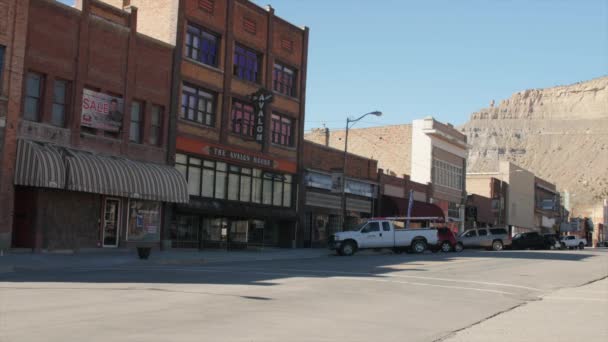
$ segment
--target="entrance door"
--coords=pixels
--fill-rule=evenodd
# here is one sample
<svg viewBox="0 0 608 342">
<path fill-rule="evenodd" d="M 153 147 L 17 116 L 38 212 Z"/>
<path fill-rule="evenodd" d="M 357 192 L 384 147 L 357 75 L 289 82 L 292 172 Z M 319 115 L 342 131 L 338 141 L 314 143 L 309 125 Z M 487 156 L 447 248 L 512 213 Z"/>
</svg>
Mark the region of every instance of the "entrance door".
<svg viewBox="0 0 608 342">
<path fill-rule="evenodd" d="M 104 204 L 104 212 L 102 226 L 102 235 L 103 247 L 117 247 L 119 239 L 120 215 L 120 199 L 114 198 L 106 198 Z"/>
</svg>

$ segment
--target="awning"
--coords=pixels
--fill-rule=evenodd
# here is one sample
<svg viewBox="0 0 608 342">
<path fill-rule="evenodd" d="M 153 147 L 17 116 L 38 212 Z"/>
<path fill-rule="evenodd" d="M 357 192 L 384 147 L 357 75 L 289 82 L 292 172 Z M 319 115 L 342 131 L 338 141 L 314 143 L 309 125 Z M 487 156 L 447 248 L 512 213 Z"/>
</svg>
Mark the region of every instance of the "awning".
<svg viewBox="0 0 608 342">
<path fill-rule="evenodd" d="M 399 216 L 407 216 L 407 211 L 409 202 L 407 198 L 398 198 L 385 195 L 381 197 L 381 209 L 380 216 L 384 217 Z M 414 200 L 410 217 L 440 217 L 444 222 L 445 218 L 445 214 L 441 208 L 434 204 Z"/>
<path fill-rule="evenodd" d="M 47 144 L 26 140 L 18 140 L 14 180 L 14 184 L 18 185 L 40 187 L 63 189 L 65 187 L 66 169 L 60 152 L 55 146 Z"/>
<path fill-rule="evenodd" d="M 168 166 L 151 163 L 140 162 L 121 157 L 101 155 L 85 151 L 81 151 L 32 141 L 19 140 L 18 149 L 18 156 L 16 167 L 15 184 L 42 187 L 48 187 L 107 195 L 155 201 L 179 203 L 188 203 L 189 199 L 186 180 L 175 168 Z M 57 178 L 59 181 L 50 181 Z"/>
<path fill-rule="evenodd" d="M 84 151 L 70 150 L 66 159 L 68 171 L 67 189 L 71 190 L 147 200 L 178 203 L 187 203 L 189 199 L 186 182 L 182 175 L 175 168 L 157 164 L 140 162 L 120 157 L 110 156 L 104 156 Z"/>
</svg>

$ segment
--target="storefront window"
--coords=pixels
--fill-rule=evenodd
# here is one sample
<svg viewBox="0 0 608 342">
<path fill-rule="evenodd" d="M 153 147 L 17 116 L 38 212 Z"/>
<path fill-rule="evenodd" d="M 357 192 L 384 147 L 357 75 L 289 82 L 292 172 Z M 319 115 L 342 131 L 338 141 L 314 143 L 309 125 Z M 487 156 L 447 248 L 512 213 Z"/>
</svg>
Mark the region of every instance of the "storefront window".
<svg viewBox="0 0 608 342">
<path fill-rule="evenodd" d="M 252 191 L 252 202 L 256 203 L 260 203 L 261 202 L 262 190 L 262 181 L 261 177 L 262 173 L 260 169 L 255 169 L 253 170 Z"/>
<path fill-rule="evenodd" d="M 240 170 L 239 168 L 234 166 L 230 166 L 229 168 L 230 172 L 228 178 L 228 200 L 237 200 L 239 199 L 238 194 L 239 196 L 239 178 Z"/>
<path fill-rule="evenodd" d="M 145 201 L 129 200 L 129 207 L 128 230 L 127 240 L 131 241 L 135 241 L 156 242 L 160 240 L 160 229 L 161 207 L 160 202 Z"/>
<path fill-rule="evenodd" d="M 222 162 L 217 162 L 191 157 L 181 154 L 176 154 L 176 169 L 187 179 L 189 195 L 221 199 L 226 199 L 234 201 L 260 203 L 268 205 L 291 207 L 292 203 L 292 175 L 264 172 L 259 169 L 246 168 L 227 164 Z"/>
<path fill-rule="evenodd" d="M 244 168 L 240 171 L 242 172 L 240 182 L 240 201 L 245 202 L 249 202 L 251 197 L 251 169 Z"/>
<path fill-rule="evenodd" d="M 199 248 L 199 220 L 198 216 L 190 215 L 179 215 L 177 218 L 177 222 L 171 226 L 170 235 L 173 247 L 178 248 Z"/>
</svg>

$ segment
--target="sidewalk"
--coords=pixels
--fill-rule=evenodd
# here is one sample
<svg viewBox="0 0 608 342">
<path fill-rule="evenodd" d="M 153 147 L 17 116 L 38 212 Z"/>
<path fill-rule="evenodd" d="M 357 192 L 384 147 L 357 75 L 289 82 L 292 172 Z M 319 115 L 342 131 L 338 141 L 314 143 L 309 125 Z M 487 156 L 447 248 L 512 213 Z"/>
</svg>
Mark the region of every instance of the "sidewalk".
<svg viewBox="0 0 608 342">
<path fill-rule="evenodd" d="M 173 250 L 165 251 L 153 250 L 148 260 L 140 260 L 135 249 L 119 249 L 115 250 L 99 249 L 89 250 L 71 254 L 45 253 L 11 253 L 0 256 L 0 274 L 10 272 L 24 270 L 47 270 L 73 268 L 102 267 L 110 267 L 130 265 L 199 265 L 212 263 L 256 261 L 321 258 L 332 253 L 326 249 L 292 249 L 266 248 L 258 251 L 194 250 Z"/>
</svg>

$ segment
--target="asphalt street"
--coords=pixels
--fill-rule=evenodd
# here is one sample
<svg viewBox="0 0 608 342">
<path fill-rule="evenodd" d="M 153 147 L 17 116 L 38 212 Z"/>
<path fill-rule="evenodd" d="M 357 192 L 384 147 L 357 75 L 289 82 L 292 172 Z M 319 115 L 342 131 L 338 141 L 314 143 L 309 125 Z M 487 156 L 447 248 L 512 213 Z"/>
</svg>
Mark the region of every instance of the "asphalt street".
<svg viewBox="0 0 608 342">
<path fill-rule="evenodd" d="M 97 267 L 42 271 L 19 271 L 0 275 L 0 341 L 148 341 L 540 341 L 582 340 L 587 341 L 608 341 L 608 250 L 586 250 L 582 251 L 467 251 L 459 253 L 413 255 L 409 254 L 367 253 L 348 257 L 326 256 L 310 259 L 214 263 L 203 265 L 173 265 Z"/>
</svg>

